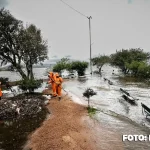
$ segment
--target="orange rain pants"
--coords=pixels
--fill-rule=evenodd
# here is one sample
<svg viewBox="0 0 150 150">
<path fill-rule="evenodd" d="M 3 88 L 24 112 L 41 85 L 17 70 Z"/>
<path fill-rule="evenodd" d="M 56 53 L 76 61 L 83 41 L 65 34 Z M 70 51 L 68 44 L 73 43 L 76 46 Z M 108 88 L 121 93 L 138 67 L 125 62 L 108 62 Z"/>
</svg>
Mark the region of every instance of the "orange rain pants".
<svg viewBox="0 0 150 150">
<path fill-rule="evenodd" d="M 62 88 L 62 83 L 63 81 L 61 77 L 56 77 L 55 83 L 56 81 L 56 92 L 59 98 L 60 96 L 61 98 L 62 92 L 61 94 Z"/>
<path fill-rule="evenodd" d="M 55 79 L 56 77 L 54 73 L 52 72 L 50 72 L 49 77 L 49 82 L 52 86 L 52 94 L 53 96 L 57 96 L 56 91 L 56 86 Z"/>
</svg>

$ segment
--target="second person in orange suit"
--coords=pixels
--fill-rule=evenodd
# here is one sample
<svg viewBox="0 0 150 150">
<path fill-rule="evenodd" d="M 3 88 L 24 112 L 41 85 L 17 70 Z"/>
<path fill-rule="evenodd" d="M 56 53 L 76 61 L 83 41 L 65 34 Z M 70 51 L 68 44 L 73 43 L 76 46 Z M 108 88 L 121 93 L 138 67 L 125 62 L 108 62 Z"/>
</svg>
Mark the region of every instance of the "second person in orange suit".
<svg viewBox="0 0 150 150">
<path fill-rule="evenodd" d="M 56 76 L 55 80 L 56 86 L 56 92 L 58 96 L 59 100 L 61 100 L 61 98 L 62 92 L 61 94 L 62 88 L 62 84 L 63 80 L 59 75 L 57 72 L 55 75 Z"/>
<path fill-rule="evenodd" d="M 49 76 L 49 82 L 47 83 L 51 84 L 52 88 L 52 96 L 55 97 L 57 96 L 56 91 L 56 82 L 55 84 L 56 77 L 54 73 L 52 72 L 50 72 L 48 76 Z"/>
<path fill-rule="evenodd" d="M 3 94 L 2 93 L 1 84 L 1 80 L 0 83 L 0 101 Z"/>
</svg>

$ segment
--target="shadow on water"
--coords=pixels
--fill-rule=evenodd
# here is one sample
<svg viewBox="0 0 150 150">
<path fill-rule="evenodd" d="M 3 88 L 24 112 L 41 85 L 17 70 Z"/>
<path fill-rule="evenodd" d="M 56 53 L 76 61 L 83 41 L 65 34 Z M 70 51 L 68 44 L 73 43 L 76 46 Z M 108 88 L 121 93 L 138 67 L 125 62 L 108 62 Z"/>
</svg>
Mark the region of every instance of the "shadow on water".
<svg viewBox="0 0 150 150">
<path fill-rule="evenodd" d="M 120 105 L 121 103 L 124 108 L 126 114 L 129 114 L 130 108 L 127 103 L 127 101 L 126 103 L 123 99 L 119 99 Z"/>
<path fill-rule="evenodd" d="M 47 111 L 47 109 L 42 109 L 44 110 L 40 112 L 33 118 L 25 118 L 17 120 L 11 120 L 1 121 L 0 124 L 0 149 L 5 150 L 22 150 L 22 148 L 26 141 L 29 134 L 35 130 L 36 128 L 40 127 L 41 124 L 46 117 Z"/>
</svg>

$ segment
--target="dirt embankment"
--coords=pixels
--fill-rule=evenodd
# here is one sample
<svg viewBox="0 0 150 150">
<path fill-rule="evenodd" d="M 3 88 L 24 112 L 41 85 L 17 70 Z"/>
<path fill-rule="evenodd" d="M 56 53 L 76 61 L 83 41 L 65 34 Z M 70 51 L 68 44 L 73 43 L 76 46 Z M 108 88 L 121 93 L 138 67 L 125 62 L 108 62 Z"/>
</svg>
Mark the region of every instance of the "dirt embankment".
<svg viewBox="0 0 150 150">
<path fill-rule="evenodd" d="M 28 144 L 25 147 L 26 150 L 32 149 L 33 150 L 122 150 L 123 146 L 121 142 L 121 137 L 117 134 L 110 131 L 100 126 L 97 122 L 98 121 L 94 121 L 88 117 L 88 115 L 86 107 L 80 105 L 73 102 L 72 101 L 68 96 L 66 96 L 60 101 L 56 98 L 51 99 L 49 103 L 48 108 L 51 112 L 52 113 L 49 119 L 44 122 L 40 128 L 39 128 L 30 136 Z"/>
</svg>

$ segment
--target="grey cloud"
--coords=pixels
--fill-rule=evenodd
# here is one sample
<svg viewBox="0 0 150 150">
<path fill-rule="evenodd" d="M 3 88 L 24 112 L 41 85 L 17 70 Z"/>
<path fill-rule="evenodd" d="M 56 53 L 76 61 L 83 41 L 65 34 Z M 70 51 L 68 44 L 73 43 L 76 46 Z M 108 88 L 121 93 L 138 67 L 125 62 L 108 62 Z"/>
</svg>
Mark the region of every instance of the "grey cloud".
<svg viewBox="0 0 150 150">
<path fill-rule="evenodd" d="M 0 0 L 0 8 L 7 6 L 8 2 L 7 0 Z"/>
</svg>

